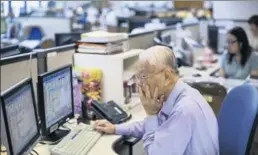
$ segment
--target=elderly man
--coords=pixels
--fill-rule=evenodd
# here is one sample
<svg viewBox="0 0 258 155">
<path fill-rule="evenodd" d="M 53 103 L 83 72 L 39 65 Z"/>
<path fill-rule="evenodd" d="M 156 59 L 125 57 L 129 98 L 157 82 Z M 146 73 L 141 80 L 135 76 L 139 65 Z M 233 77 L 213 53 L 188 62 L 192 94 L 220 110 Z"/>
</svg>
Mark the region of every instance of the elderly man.
<svg viewBox="0 0 258 155">
<path fill-rule="evenodd" d="M 177 72 L 177 66 L 175 57 L 169 48 L 161 46 L 155 46 L 146 50 L 140 54 L 139 60 L 138 72 L 136 77 L 139 88 L 141 101 L 147 116 L 143 121 L 130 124 L 131 125 L 114 125 L 104 120 L 97 121 L 95 124 L 95 129 L 101 132 L 112 134 L 126 135 L 136 137 L 143 138 L 145 152 L 149 155 L 219 155 L 218 136 L 218 129 L 216 117 L 208 104 L 198 91 L 192 88 L 179 79 Z"/>
</svg>

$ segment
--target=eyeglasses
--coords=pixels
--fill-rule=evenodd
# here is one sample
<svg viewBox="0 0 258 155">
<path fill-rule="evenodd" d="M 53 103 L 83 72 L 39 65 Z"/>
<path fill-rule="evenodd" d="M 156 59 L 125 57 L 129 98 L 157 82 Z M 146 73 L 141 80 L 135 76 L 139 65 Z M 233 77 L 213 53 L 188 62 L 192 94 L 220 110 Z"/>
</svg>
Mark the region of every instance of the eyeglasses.
<svg viewBox="0 0 258 155">
<path fill-rule="evenodd" d="M 138 83 L 148 79 L 149 78 L 162 72 L 163 71 L 165 70 L 163 69 L 155 73 L 149 74 L 151 75 L 145 75 L 147 74 L 142 72 L 135 74 L 135 75 L 134 79 L 136 84 L 137 83 Z"/>
</svg>

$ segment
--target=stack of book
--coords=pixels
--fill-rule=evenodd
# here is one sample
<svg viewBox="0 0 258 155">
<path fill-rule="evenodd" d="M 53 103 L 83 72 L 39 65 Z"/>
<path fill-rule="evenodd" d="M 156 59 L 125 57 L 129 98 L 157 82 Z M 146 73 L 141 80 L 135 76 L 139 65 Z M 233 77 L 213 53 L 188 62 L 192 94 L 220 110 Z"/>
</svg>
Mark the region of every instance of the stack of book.
<svg viewBox="0 0 258 155">
<path fill-rule="evenodd" d="M 114 53 L 123 52 L 125 49 L 126 51 L 126 40 L 128 39 L 128 35 L 124 33 L 111 33 L 100 31 L 95 32 L 85 33 L 81 35 L 81 40 L 77 42 L 77 47 L 78 45 L 77 52 L 82 53 L 102 54 L 110 54 Z"/>
</svg>

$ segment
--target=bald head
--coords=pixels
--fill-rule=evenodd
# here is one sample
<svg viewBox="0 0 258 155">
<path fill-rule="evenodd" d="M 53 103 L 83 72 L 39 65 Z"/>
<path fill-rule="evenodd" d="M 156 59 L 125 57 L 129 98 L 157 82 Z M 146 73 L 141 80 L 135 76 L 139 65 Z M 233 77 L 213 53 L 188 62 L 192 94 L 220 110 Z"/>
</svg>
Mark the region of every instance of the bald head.
<svg viewBox="0 0 258 155">
<path fill-rule="evenodd" d="M 172 50 L 169 48 L 165 46 L 154 46 L 150 48 L 149 48 L 141 53 L 139 57 L 140 61 L 146 61 L 153 65 L 161 65 L 166 66 L 173 70 L 177 72 L 177 64 L 175 56 Z"/>
</svg>

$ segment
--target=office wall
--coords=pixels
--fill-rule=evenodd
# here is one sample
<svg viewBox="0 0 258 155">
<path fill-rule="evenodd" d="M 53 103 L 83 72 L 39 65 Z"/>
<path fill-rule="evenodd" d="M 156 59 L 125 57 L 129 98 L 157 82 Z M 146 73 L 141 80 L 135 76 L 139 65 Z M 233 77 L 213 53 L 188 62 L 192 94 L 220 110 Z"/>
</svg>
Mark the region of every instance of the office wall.
<svg viewBox="0 0 258 155">
<path fill-rule="evenodd" d="M 16 19 L 18 20 L 16 21 L 21 22 L 22 26 L 31 25 L 40 25 L 43 29 L 46 36 L 51 37 L 53 40 L 54 38 L 55 33 L 67 33 L 71 32 L 71 19 L 67 18 L 61 18 L 57 17 L 59 18 L 49 17 L 20 17 Z"/>
<path fill-rule="evenodd" d="M 254 14 L 258 14 L 258 1 L 213 1 L 213 11 L 214 19 L 222 19 L 241 20 L 247 20 L 250 16 Z"/>
</svg>

